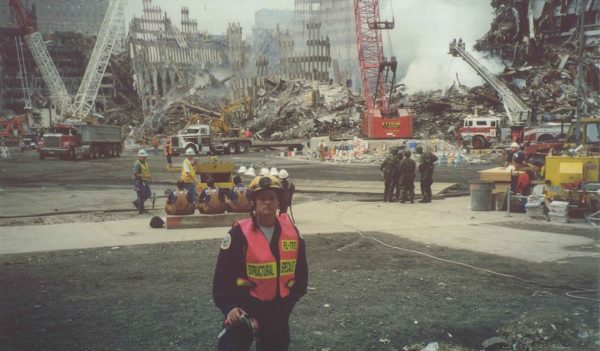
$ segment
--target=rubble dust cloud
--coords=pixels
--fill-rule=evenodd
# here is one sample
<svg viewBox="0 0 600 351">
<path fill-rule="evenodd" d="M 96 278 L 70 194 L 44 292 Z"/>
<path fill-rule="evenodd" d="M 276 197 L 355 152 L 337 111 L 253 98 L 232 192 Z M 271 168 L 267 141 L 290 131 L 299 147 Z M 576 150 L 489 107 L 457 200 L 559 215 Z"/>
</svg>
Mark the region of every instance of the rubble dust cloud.
<svg viewBox="0 0 600 351">
<path fill-rule="evenodd" d="M 399 65 L 399 74 L 401 82 L 406 85 L 406 92 L 410 94 L 421 91 L 443 89 L 450 86 L 458 74 L 460 83 L 469 86 L 481 85 L 483 81 L 464 61 L 453 59 L 448 53 L 448 44 L 455 38 L 462 38 L 469 49 L 489 30 L 494 14 L 489 2 L 478 0 L 457 1 L 437 0 L 428 1 L 426 7 L 422 1 L 415 0 L 401 1 L 393 1 L 389 0 L 382 4 L 381 18 L 388 20 L 393 14 L 395 21 L 395 28 L 390 34 L 394 54 L 397 58 Z M 484 54 L 473 53 L 492 73 L 500 73 L 504 67 L 498 60 L 488 59 Z M 384 46 L 388 45 L 387 33 L 383 37 Z M 386 47 L 386 55 L 389 55 L 389 48 Z"/>
</svg>

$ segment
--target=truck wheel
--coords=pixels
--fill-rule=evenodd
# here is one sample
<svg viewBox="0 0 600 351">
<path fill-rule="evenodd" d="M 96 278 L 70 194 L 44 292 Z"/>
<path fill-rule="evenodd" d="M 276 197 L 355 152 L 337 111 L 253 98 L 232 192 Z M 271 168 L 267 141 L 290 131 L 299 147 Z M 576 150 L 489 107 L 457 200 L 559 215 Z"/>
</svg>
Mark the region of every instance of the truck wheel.
<svg viewBox="0 0 600 351">
<path fill-rule="evenodd" d="M 39 158 L 40 160 L 44 160 L 45 158 L 45 154 L 42 152 L 39 153 Z"/>
<path fill-rule="evenodd" d="M 245 142 L 244 142 L 239 145 L 239 152 L 242 153 L 247 153 L 249 150 L 249 143 Z"/>
<path fill-rule="evenodd" d="M 237 150 L 237 144 L 233 143 L 229 143 L 227 149 L 227 153 L 230 154 L 235 154 Z"/>
<path fill-rule="evenodd" d="M 484 138 L 481 136 L 474 136 L 472 140 L 472 145 L 474 149 L 482 149 L 486 146 L 486 142 Z"/>
</svg>

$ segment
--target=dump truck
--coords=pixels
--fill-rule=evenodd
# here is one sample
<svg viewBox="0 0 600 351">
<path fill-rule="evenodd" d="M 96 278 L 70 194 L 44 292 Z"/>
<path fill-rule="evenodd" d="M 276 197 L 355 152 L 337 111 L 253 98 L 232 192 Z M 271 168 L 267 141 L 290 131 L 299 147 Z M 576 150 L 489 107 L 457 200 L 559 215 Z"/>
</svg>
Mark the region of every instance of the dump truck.
<svg viewBox="0 0 600 351">
<path fill-rule="evenodd" d="M 119 157 L 123 149 L 123 135 L 121 127 L 105 125 L 95 125 L 83 123 L 65 123 L 55 125 L 45 134 L 38 150 L 40 159 L 43 160 L 47 157 L 60 157 L 64 159 L 75 159 L 79 157 L 86 158 L 111 157 Z"/>
</svg>

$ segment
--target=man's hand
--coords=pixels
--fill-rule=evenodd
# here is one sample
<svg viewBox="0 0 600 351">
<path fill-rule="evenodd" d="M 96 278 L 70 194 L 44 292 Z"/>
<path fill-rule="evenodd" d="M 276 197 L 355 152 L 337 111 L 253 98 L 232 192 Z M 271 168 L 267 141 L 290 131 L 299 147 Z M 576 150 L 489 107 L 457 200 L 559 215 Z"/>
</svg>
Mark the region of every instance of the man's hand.
<svg viewBox="0 0 600 351">
<path fill-rule="evenodd" d="M 226 319 L 224 323 L 227 326 L 232 326 L 237 325 L 242 322 L 242 315 L 247 315 L 247 313 L 242 309 L 238 307 L 234 307 L 228 314 Z"/>
</svg>

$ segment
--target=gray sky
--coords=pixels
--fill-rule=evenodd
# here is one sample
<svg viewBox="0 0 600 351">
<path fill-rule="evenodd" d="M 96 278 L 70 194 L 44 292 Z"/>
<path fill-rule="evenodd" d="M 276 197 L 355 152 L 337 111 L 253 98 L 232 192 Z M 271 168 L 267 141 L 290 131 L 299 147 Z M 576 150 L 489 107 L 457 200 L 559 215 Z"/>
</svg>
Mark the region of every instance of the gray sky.
<svg viewBox="0 0 600 351">
<path fill-rule="evenodd" d="M 381 0 L 381 17 L 388 20 L 394 17 L 397 26 L 390 34 L 384 33 L 383 39 L 386 55 L 390 57 L 390 50 L 397 57 L 400 67 L 400 73 L 409 92 L 442 88 L 450 86 L 458 73 L 461 83 L 472 86 L 484 83 L 463 60 L 447 54 L 449 42 L 454 38 L 462 37 L 465 41 L 468 49 L 489 30 L 494 15 L 488 0 Z M 254 12 L 263 8 L 285 9 L 294 10 L 294 0 L 153 0 L 153 4 L 168 12 L 174 23 L 179 22 L 181 6 L 187 6 L 190 11 L 190 16 L 198 21 L 199 28 L 214 34 L 224 34 L 229 22 L 238 22 L 242 25 L 245 35 L 249 34 L 254 24 Z M 142 0 L 129 0 L 127 11 L 127 18 L 141 15 L 142 7 Z M 504 66 L 499 62 L 485 59 L 482 54 L 474 53 L 476 57 L 480 58 L 488 68 L 495 72 L 500 72 Z"/>
<path fill-rule="evenodd" d="M 228 23 L 233 22 L 239 22 L 242 26 L 245 34 L 249 33 L 254 24 L 254 13 L 263 8 L 284 9 L 293 10 L 294 6 L 294 0 L 153 0 L 154 6 L 160 6 L 162 10 L 167 12 L 174 23 L 178 23 L 181 17 L 180 12 L 182 6 L 187 6 L 190 11 L 190 17 L 194 18 L 198 21 L 199 29 L 208 31 L 213 34 L 223 34 L 226 30 Z M 142 12 L 142 0 L 129 0 L 127 10 L 127 18 L 131 18 L 133 15 L 140 16 Z"/>
</svg>

